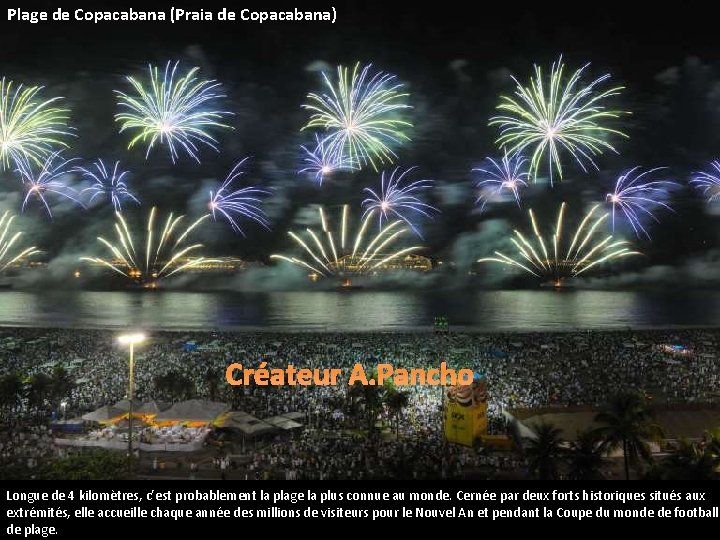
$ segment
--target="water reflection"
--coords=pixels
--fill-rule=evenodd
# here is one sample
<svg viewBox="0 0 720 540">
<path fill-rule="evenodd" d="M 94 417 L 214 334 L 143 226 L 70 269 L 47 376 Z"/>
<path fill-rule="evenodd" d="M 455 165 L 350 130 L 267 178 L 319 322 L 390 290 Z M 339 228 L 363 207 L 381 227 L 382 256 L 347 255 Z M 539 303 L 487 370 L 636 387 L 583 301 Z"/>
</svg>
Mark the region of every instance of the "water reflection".
<svg viewBox="0 0 720 540">
<path fill-rule="evenodd" d="M 468 326 L 490 330 L 537 330 L 682 325 L 720 325 L 720 292 L 710 291 L 677 292 L 575 291 L 538 290 L 534 291 L 423 292 L 417 291 L 286 292 L 247 294 L 237 293 L 161 292 L 46 292 L 0 291 L 0 324 L 26 326 L 58 326 L 117 327 L 140 326 L 150 329 L 215 329 L 241 327 L 274 327 L 329 330 L 388 330 L 431 325 L 435 316 L 446 315 L 453 326 Z"/>
</svg>

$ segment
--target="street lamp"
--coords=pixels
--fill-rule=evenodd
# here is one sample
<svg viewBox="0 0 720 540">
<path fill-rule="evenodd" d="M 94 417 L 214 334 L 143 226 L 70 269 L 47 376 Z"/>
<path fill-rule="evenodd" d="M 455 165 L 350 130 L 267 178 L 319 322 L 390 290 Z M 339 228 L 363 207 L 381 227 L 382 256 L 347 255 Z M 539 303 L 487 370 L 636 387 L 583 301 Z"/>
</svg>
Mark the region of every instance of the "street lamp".
<svg viewBox="0 0 720 540">
<path fill-rule="evenodd" d="M 132 474 L 132 467 L 133 453 L 132 449 L 133 431 L 133 410 L 134 388 L 134 346 L 143 342 L 147 337 L 141 333 L 129 333 L 127 334 L 122 334 L 117 338 L 120 345 L 129 346 L 129 369 L 128 390 L 129 412 L 128 420 L 129 424 L 128 447 L 128 465 L 129 473 Z"/>
</svg>

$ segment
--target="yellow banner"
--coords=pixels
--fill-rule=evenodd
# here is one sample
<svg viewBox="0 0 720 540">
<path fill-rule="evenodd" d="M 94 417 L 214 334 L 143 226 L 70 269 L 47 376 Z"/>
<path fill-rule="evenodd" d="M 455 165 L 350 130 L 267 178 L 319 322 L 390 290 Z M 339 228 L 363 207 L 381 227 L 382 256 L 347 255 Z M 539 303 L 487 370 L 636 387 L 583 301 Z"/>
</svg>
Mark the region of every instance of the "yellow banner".
<svg viewBox="0 0 720 540">
<path fill-rule="evenodd" d="M 446 439 L 449 441 L 468 446 L 472 446 L 475 440 L 479 438 L 487 432 L 487 403 L 480 403 L 469 406 L 465 406 L 457 402 L 448 401 L 446 405 L 445 422 L 444 430 Z"/>
</svg>

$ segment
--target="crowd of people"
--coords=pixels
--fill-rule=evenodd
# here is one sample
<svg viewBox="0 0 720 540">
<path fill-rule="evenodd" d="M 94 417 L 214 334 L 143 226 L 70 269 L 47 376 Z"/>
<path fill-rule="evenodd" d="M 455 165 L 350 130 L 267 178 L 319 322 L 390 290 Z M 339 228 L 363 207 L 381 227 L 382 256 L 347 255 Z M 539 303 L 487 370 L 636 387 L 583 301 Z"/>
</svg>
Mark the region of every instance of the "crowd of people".
<svg viewBox="0 0 720 540">
<path fill-rule="evenodd" d="M 400 367 L 436 368 L 443 359 L 454 369 L 470 368 L 486 378 L 489 393 L 488 412 L 491 429 L 502 431 L 504 409 L 603 404 L 611 393 L 626 389 L 639 390 L 657 403 L 715 403 L 720 395 L 720 364 L 715 356 L 720 331 L 705 329 L 505 334 L 415 332 L 411 333 L 156 333 L 135 349 L 135 397 L 145 401 L 198 397 L 232 404 L 233 408 L 263 418 L 295 411 L 303 412 L 305 428 L 299 435 L 262 442 L 249 457 L 248 472 L 268 471 L 294 478 L 317 478 L 401 476 L 452 476 L 468 466 L 473 452 L 445 444 L 442 433 L 443 388 L 435 386 L 405 386 L 409 399 L 398 423 L 398 435 L 372 440 L 350 434 L 353 418 L 347 383 L 334 386 L 232 387 L 225 380 L 225 369 L 234 361 L 252 368 L 266 361 L 268 367 L 342 368 L 345 382 L 356 362 L 367 366 L 369 372 L 378 362 Z M 50 373 L 56 364 L 62 365 L 76 383 L 65 400 L 66 414 L 76 416 L 127 397 L 128 354 L 110 331 L 82 330 L 10 329 L 0 332 L 0 376 L 14 371 L 27 379 L 40 372 Z M 171 392 L 161 379 L 184 380 L 184 386 Z M 15 411 L 19 416 L 33 414 L 26 399 Z M 378 418 L 396 430 L 388 412 Z"/>
<path fill-rule="evenodd" d="M 24 426 L 12 429 L 5 430 L 0 438 L 0 462 L 5 466 L 13 466 L 32 471 L 40 465 L 42 461 L 55 457 L 57 450 L 54 446 L 51 430 L 46 426 Z"/>
</svg>

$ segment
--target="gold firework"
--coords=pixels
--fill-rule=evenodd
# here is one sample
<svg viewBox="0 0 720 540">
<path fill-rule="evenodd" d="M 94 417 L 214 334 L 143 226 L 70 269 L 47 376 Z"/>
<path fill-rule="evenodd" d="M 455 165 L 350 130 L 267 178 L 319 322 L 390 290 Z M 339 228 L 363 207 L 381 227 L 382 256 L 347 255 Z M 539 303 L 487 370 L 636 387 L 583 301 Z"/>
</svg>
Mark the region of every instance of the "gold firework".
<svg viewBox="0 0 720 540">
<path fill-rule="evenodd" d="M 533 209 L 528 210 L 535 240 L 530 242 L 519 230 L 514 230 L 514 236 L 510 239 L 517 251 L 514 258 L 499 251 L 494 251 L 495 257 L 482 258 L 477 262 L 494 262 L 517 268 L 538 277 L 558 280 L 579 275 L 599 265 L 625 257 L 640 254 L 632 249 L 629 243 L 623 240 L 613 241 L 613 235 L 598 237 L 600 226 L 608 219 L 609 213 L 598 214 L 599 205 L 594 205 L 584 217 L 573 235 L 568 248 L 564 247 L 563 227 L 566 203 L 562 203 L 559 210 L 554 233 L 550 239 L 546 240 L 538 226 Z"/>
<path fill-rule="evenodd" d="M 107 258 L 93 257 L 82 257 L 81 260 L 108 268 L 129 279 L 145 283 L 153 283 L 160 279 L 195 268 L 207 263 L 217 261 L 197 255 L 197 251 L 202 248 L 202 244 L 186 244 L 189 234 L 210 216 L 206 215 L 195 221 L 183 230 L 181 226 L 185 216 L 169 214 L 159 236 L 156 235 L 155 228 L 156 209 L 154 206 L 150 211 L 145 232 L 144 243 L 136 247 L 131 231 L 121 212 L 116 212 L 117 220 L 114 227 L 117 240 L 114 244 L 102 237 L 98 237 L 98 241 L 108 250 L 111 256 Z"/>
<path fill-rule="evenodd" d="M 0 218 L 0 271 L 4 271 L 13 266 L 21 263 L 31 257 L 41 252 L 34 247 L 17 250 L 19 241 L 23 234 L 21 231 L 13 232 L 12 224 L 15 217 L 6 211 Z"/>
<path fill-rule="evenodd" d="M 289 235 L 304 252 L 303 258 L 275 254 L 271 258 L 286 261 L 311 271 L 315 276 L 322 277 L 341 275 L 360 275 L 367 274 L 396 259 L 421 249 L 420 245 L 399 249 L 392 247 L 403 236 L 411 231 L 405 222 L 398 220 L 386 223 L 373 235 L 367 233 L 375 211 L 367 213 L 360 222 L 360 225 L 352 238 L 350 234 L 349 206 L 343 204 L 339 231 L 334 229 L 323 208 L 319 206 L 319 215 L 322 229 L 319 233 L 307 227 L 305 238 L 290 230 Z"/>
</svg>

